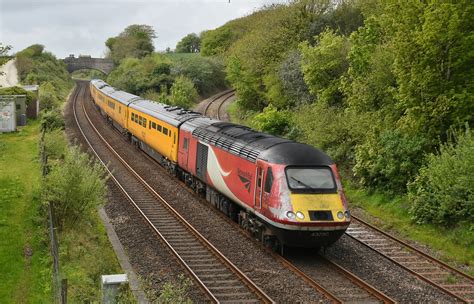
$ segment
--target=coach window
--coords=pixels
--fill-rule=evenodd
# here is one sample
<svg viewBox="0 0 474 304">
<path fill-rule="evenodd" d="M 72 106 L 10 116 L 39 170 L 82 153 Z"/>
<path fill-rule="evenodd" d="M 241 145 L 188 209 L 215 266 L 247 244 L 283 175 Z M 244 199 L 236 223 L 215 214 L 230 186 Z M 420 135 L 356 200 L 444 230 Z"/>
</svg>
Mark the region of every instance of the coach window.
<svg viewBox="0 0 474 304">
<path fill-rule="evenodd" d="M 131 121 L 133 121 L 134 123 L 135 119 L 135 114 L 133 113 L 131 113 Z"/>
<path fill-rule="evenodd" d="M 161 125 L 157 125 L 157 129 L 160 133 L 162 130 L 162 126 Z"/>
<path fill-rule="evenodd" d="M 155 122 L 151 122 L 151 125 L 153 129 L 156 129 L 156 123 Z"/>
<path fill-rule="evenodd" d="M 264 190 L 266 193 L 270 193 L 271 191 L 272 186 L 273 182 L 273 178 L 272 169 L 270 166 L 267 170 L 267 173 L 265 183 Z"/>
<path fill-rule="evenodd" d="M 168 135 L 168 129 L 165 127 L 163 127 L 163 131 L 164 135 Z"/>
<path fill-rule="evenodd" d="M 143 122 L 142 126 L 146 128 L 147 123 L 147 119 L 145 118 L 143 118 Z"/>
<path fill-rule="evenodd" d="M 173 133 L 173 144 L 176 144 L 176 133 Z"/>
<path fill-rule="evenodd" d="M 121 114 L 121 106 L 119 106 L 119 114 Z"/>
</svg>

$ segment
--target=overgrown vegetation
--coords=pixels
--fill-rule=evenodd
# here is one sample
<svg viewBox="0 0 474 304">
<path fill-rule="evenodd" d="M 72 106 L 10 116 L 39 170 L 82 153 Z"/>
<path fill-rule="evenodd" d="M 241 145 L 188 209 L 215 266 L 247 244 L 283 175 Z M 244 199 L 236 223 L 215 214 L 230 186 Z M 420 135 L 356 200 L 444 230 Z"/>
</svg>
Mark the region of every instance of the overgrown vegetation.
<svg viewBox="0 0 474 304">
<path fill-rule="evenodd" d="M 39 215 L 41 202 L 39 193 L 41 180 L 40 168 L 38 157 L 39 123 L 32 121 L 18 133 L 0 134 L 0 203 L 2 210 L 0 214 L 0 237 L 1 241 L 0 260 L 0 267 L 3 273 L 2 282 L 0 286 L 0 303 L 40 303 L 49 302 L 51 293 L 50 286 L 51 281 L 50 272 L 51 260 L 47 243 L 47 235 Z"/>
<path fill-rule="evenodd" d="M 13 263 L 6 257 L 0 257 L 1 264 L 10 262 L 12 266 L 1 267 L 12 273 L 12 278 L 5 286 L 12 291 L 4 297 L 5 302 L 30 302 L 39 303 L 51 301 L 53 289 L 52 284 L 53 267 L 47 243 L 51 247 L 48 230 L 49 225 L 47 206 L 51 203 L 59 246 L 60 278 L 68 278 L 68 299 L 73 302 L 100 302 L 100 275 L 120 272 L 119 266 L 97 213 L 96 208 L 104 202 L 105 190 L 104 169 L 91 161 L 87 155 L 80 152 L 78 148 L 68 147 L 64 130 L 64 120 L 62 114 L 62 108 L 73 83 L 63 64 L 40 45 L 33 45 L 16 54 L 17 66 L 22 83 L 40 85 L 39 96 L 41 103 L 41 119 L 37 122 L 32 122 L 18 134 L 7 135 L 23 141 L 23 134 L 32 128 L 35 136 L 6 150 L 6 160 L 10 160 L 10 166 L 0 166 L 22 169 L 22 183 L 7 183 L 4 190 L 15 195 L 18 199 L 12 200 L 9 195 L 1 195 L 9 202 L 19 204 L 11 213 L 18 214 L 16 227 L 29 227 L 27 232 L 11 233 L 20 247 L 12 244 L 10 253 L 18 262 Z M 42 170 L 45 175 L 41 180 L 38 159 L 39 128 L 44 132 L 44 152 L 41 159 L 46 161 Z M 34 145 L 33 151 L 26 151 L 21 145 Z M 37 274 L 38 278 L 29 273 L 30 262 Z M 37 260 L 36 251 L 43 253 L 40 264 Z M 25 273 L 20 275 L 16 263 L 23 261 L 20 270 Z M 28 216 L 24 219 L 20 218 L 21 211 Z M 35 180 L 24 177 L 37 176 Z M 10 158 L 22 158 L 16 162 Z M 20 192 L 12 191 L 18 187 Z M 29 184 L 23 186 L 23 180 Z M 26 241 L 22 234 L 27 234 Z"/>
<path fill-rule="evenodd" d="M 358 1 L 294 0 L 287 4 L 268 6 L 246 17 L 234 20 L 216 29 L 201 33 L 201 54 L 215 58 L 223 58 L 226 66 L 227 78 L 238 95 L 237 108 L 232 108 L 233 118 L 264 131 L 288 137 L 317 146 L 328 152 L 337 163 L 345 178 L 362 189 L 390 198 L 401 197 L 409 200 L 409 208 L 416 223 L 440 225 L 470 232 L 453 235 L 452 242 L 473 246 L 474 240 L 471 226 L 473 202 L 471 181 L 462 172 L 468 172 L 474 149 L 465 139 L 453 142 L 449 141 L 450 130 L 455 129 L 466 132 L 466 124 L 473 126 L 474 94 L 472 83 L 474 72 L 474 53 L 469 51 L 474 42 L 474 5 L 470 0 L 451 3 L 440 2 Z M 443 174 L 451 180 L 441 186 Z"/>
<path fill-rule="evenodd" d="M 198 54 L 189 54 L 185 55 L 175 53 L 163 54 L 153 53 L 153 48 L 148 48 L 148 43 L 152 43 L 152 39 L 155 35 L 153 30 L 149 27 L 142 25 L 138 27 L 145 27 L 150 34 L 146 34 L 148 42 L 142 44 L 134 43 L 135 39 L 128 33 L 131 26 L 127 27 L 119 36 L 121 43 L 127 44 L 127 52 L 123 51 L 119 45 L 109 43 L 118 37 L 108 39 L 106 43 L 110 50 L 109 56 L 116 61 L 117 66 L 107 78 L 107 82 L 116 87 L 131 93 L 160 102 L 181 106 L 187 108 L 192 107 L 199 96 L 207 96 L 226 87 L 223 61 L 216 58 L 206 58 Z M 194 35 L 187 35 L 176 48 L 181 51 L 188 53 L 195 53 L 199 48 L 199 42 Z"/>
<path fill-rule="evenodd" d="M 53 94 L 55 99 L 60 100 L 64 100 L 71 89 L 73 85 L 73 83 L 67 71 L 64 63 L 59 60 L 51 53 L 44 51 L 44 46 L 39 44 L 34 44 L 21 51 L 16 54 L 16 65 L 20 82 L 24 84 L 36 84 L 40 85 L 40 93 L 46 87 L 47 94 Z"/>
</svg>

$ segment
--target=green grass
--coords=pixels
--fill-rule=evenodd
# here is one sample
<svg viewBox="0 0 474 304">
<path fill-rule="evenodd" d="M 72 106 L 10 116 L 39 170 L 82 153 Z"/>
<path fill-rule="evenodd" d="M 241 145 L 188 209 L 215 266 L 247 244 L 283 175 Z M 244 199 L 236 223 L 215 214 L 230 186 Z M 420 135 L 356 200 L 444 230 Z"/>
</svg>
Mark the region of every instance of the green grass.
<svg viewBox="0 0 474 304">
<path fill-rule="evenodd" d="M 359 189 L 350 184 L 345 186 L 346 195 L 350 204 L 350 208 L 361 208 L 363 213 L 362 217 L 385 231 L 393 233 L 402 238 L 415 241 L 430 248 L 438 253 L 440 258 L 446 262 L 455 264 L 464 271 L 472 275 L 474 274 L 474 228 L 472 224 L 464 223 L 458 227 L 450 228 L 445 228 L 433 225 L 421 225 L 414 223 L 411 219 L 409 212 L 409 203 L 405 197 L 397 197 L 391 198 L 385 194 L 381 193 L 376 193 L 370 194 L 366 191 Z"/>
<path fill-rule="evenodd" d="M 1 208 L 0 217 L 0 267 L 2 274 L 0 289 L 0 303 L 45 303 L 50 302 L 50 267 L 51 263 L 48 248 L 45 242 L 45 230 L 38 222 L 39 190 L 41 178 L 38 157 L 39 121 L 29 121 L 29 125 L 20 129 L 18 133 L 0 134 L 0 204 Z"/>
</svg>

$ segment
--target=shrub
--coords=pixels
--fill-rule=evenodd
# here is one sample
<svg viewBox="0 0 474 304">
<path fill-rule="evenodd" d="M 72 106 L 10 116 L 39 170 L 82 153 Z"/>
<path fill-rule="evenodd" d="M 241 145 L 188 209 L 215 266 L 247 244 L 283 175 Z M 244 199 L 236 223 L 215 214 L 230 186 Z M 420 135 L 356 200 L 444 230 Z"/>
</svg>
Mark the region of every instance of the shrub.
<svg viewBox="0 0 474 304">
<path fill-rule="evenodd" d="M 275 135 L 284 135 L 288 130 L 290 122 L 290 114 L 285 111 L 280 111 L 275 107 L 273 105 L 269 105 L 264 109 L 262 113 L 257 114 L 254 118 L 254 124 L 257 129 L 263 132 L 269 133 Z"/>
<path fill-rule="evenodd" d="M 377 188 L 394 193 L 405 193 L 407 182 L 414 179 L 418 170 L 422 164 L 424 152 L 426 148 L 426 139 L 420 136 L 405 134 L 398 130 L 387 129 L 380 131 L 369 131 L 363 143 L 357 146 L 355 150 L 356 163 L 353 169 L 356 177 L 360 178 L 361 183 L 365 186 L 372 189 Z"/>
<path fill-rule="evenodd" d="M 39 97 L 41 110 L 49 110 L 58 109 L 61 103 L 56 93 L 54 86 L 51 82 L 45 82 L 40 86 L 39 91 Z"/>
<path fill-rule="evenodd" d="M 175 81 L 171 89 L 171 93 L 170 100 L 173 105 L 185 108 L 190 108 L 195 102 L 198 95 L 193 83 L 191 80 L 183 76 L 179 76 Z"/>
<path fill-rule="evenodd" d="M 90 218 L 90 213 L 95 212 L 97 206 L 103 204 L 106 193 L 106 188 L 104 176 L 106 171 L 100 164 L 90 159 L 88 155 L 83 153 L 76 147 L 71 147 L 65 156 L 64 162 L 55 164 L 51 171 L 45 178 L 42 193 L 43 201 L 52 203 L 53 212 L 57 221 L 56 226 L 61 229 L 73 227 L 77 222 L 81 222 L 84 219 Z"/>
<path fill-rule="evenodd" d="M 57 129 L 64 129 L 64 121 L 61 113 L 59 109 L 54 109 L 54 110 L 43 112 L 43 113 L 41 117 L 41 129 L 47 132 Z"/>
<path fill-rule="evenodd" d="M 474 137 L 471 130 L 468 127 L 464 133 L 458 132 L 454 134 L 457 141 L 451 140 L 447 143 L 441 146 L 439 154 L 430 154 L 427 160 L 427 164 L 421 168 L 418 175 L 414 181 L 409 184 L 409 198 L 412 203 L 411 211 L 414 220 L 420 223 L 429 223 L 440 224 L 446 226 L 453 226 L 462 221 L 469 223 L 474 223 Z"/>
</svg>

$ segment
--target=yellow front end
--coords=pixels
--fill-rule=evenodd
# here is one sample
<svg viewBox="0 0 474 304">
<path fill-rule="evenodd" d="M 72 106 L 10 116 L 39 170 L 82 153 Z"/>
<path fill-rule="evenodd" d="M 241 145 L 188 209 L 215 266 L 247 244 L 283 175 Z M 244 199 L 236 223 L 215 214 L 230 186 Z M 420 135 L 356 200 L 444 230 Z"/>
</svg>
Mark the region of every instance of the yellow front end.
<svg viewBox="0 0 474 304">
<path fill-rule="evenodd" d="M 327 222 L 344 223 L 350 221 L 349 214 L 343 205 L 342 199 L 338 193 L 324 194 L 310 193 L 312 194 L 297 194 L 291 193 L 290 197 L 292 204 L 294 213 L 301 212 L 304 216 L 304 218 L 296 217 L 295 221 L 304 223 L 319 222 Z M 328 217 L 330 213 L 331 217 Z"/>
</svg>

